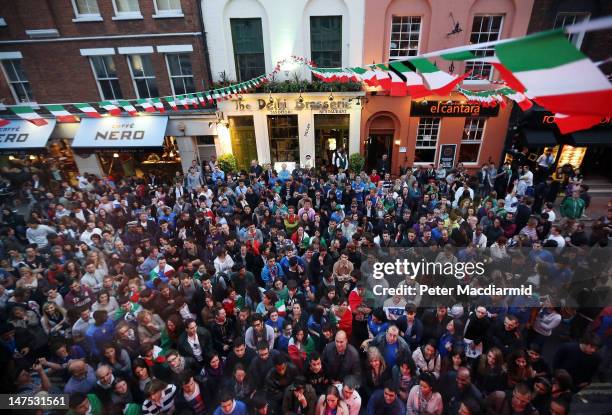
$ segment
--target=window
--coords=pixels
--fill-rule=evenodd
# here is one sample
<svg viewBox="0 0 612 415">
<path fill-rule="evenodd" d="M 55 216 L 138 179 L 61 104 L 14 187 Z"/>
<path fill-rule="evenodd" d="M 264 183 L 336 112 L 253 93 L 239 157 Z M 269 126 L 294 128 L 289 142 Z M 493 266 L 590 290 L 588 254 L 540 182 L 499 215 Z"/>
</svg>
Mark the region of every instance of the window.
<svg viewBox="0 0 612 415">
<path fill-rule="evenodd" d="M 473 44 L 498 40 L 501 34 L 503 18 L 503 15 L 483 15 L 479 16 L 474 16 L 474 19 L 469 43 Z M 470 80 L 479 80 L 483 79 L 491 80 L 492 74 L 492 64 L 481 62 L 466 62 L 466 70 L 473 71 L 467 79 Z M 494 46 L 473 51 L 475 57 L 483 57 L 494 56 L 495 53 Z"/>
<path fill-rule="evenodd" d="M 159 96 L 155 75 L 150 55 L 130 55 L 128 58 L 128 62 L 137 94 L 138 98 L 151 98 Z"/>
<path fill-rule="evenodd" d="M 97 0 L 72 0 L 75 12 L 76 20 L 102 20 L 99 9 L 98 5 Z"/>
<path fill-rule="evenodd" d="M 272 163 L 279 162 L 299 162 L 299 146 L 298 119 L 298 115 L 267 115 L 268 131 L 270 142 L 271 159 Z"/>
<path fill-rule="evenodd" d="M 564 28 L 568 26 L 589 20 L 590 14 L 588 13 L 559 13 L 556 17 L 554 27 L 556 29 L 560 28 Z M 580 48 L 584 37 L 584 32 L 577 33 L 567 34 L 568 40 L 572 43 L 578 48 Z"/>
<path fill-rule="evenodd" d="M 311 59 L 320 67 L 326 68 L 333 67 L 338 67 L 342 66 L 342 16 L 310 16 L 311 47 Z"/>
<path fill-rule="evenodd" d="M 34 100 L 31 90 L 29 81 L 28 81 L 22 66 L 20 59 L 2 60 L 2 67 L 16 103 L 25 102 L 29 102 Z"/>
<path fill-rule="evenodd" d="M 470 163 L 477 163 L 479 154 L 480 147 L 482 143 L 483 135 L 486 122 L 486 118 L 480 117 L 467 117 L 465 121 L 464 129 L 459 154 L 459 162 Z"/>
<path fill-rule="evenodd" d="M 180 95 L 195 92 L 194 79 L 190 55 L 182 53 L 177 53 L 175 54 L 167 54 L 166 56 L 167 64 L 173 92 L 174 95 Z"/>
<path fill-rule="evenodd" d="M 122 94 L 120 88 L 116 69 L 113 58 L 112 56 L 92 56 L 90 59 L 93 70 L 99 89 L 102 99 L 109 100 L 122 99 Z"/>
<path fill-rule="evenodd" d="M 156 13 L 153 17 L 162 17 L 166 16 L 176 17 L 180 17 L 183 15 L 180 0 L 153 0 L 154 2 Z"/>
<path fill-rule="evenodd" d="M 433 163 L 435 159 L 440 122 L 440 118 L 432 117 L 421 117 L 419 121 L 416 140 L 415 159 L 414 158 L 415 163 Z"/>
<path fill-rule="evenodd" d="M 265 73 L 265 61 L 262 32 L 262 23 L 260 18 L 248 18 L 243 19 L 230 19 L 231 30 L 234 53 L 237 80 L 240 82 L 257 77 Z"/>
<path fill-rule="evenodd" d="M 236 158 L 237 164 L 240 169 L 248 170 L 250 166 L 251 161 L 258 159 L 255 132 L 254 121 L 252 116 L 235 116 L 229 118 L 230 135 L 232 147 L 232 152 Z"/>
<path fill-rule="evenodd" d="M 421 16 L 393 16 L 392 21 L 390 46 L 389 55 L 389 61 L 397 60 L 409 56 L 413 56 L 418 55 L 421 24 Z"/>
<path fill-rule="evenodd" d="M 114 0 L 113 4 L 115 12 L 115 19 L 130 18 L 142 18 L 139 5 L 138 0 Z"/>
</svg>

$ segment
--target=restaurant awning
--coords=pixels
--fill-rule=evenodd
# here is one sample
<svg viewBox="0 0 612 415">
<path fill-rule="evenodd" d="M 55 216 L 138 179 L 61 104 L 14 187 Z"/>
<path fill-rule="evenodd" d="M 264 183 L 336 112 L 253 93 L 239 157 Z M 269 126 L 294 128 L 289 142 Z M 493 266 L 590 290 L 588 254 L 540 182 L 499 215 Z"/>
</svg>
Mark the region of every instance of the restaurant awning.
<svg viewBox="0 0 612 415">
<path fill-rule="evenodd" d="M 47 125 L 37 126 L 30 122 L 25 120 L 13 120 L 7 125 L 0 127 L 0 153 L 21 153 L 36 150 L 41 150 L 45 148 L 48 140 L 55 127 L 56 123 L 56 119 L 47 119 Z"/>
<path fill-rule="evenodd" d="M 529 146 L 535 146 L 533 147 L 542 146 L 553 146 L 558 144 L 555 136 L 554 131 L 550 130 L 540 129 L 537 130 L 533 129 L 523 129 L 526 141 Z"/>
<path fill-rule="evenodd" d="M 79 129 L 72 143 L 72 148 L 76 150 L 107 151 L 111 150 L 120 151 L 130 151 L 143 148 L 154 149 L 163 147 L 165 133 L 168 120 L 168 116 L 138 116 L 134 117 L 120 117 L 88 118 L 82 119 Z"/>
<path fill-rule="evenodd" d="M 571 134 L 571 142 L 570 144 L 576 147 L 581 147 L 593 145 L 604 146 L 612 146 L 612 129 L 590 129 L 592 130 L 579 131 Z"/>
</svg>

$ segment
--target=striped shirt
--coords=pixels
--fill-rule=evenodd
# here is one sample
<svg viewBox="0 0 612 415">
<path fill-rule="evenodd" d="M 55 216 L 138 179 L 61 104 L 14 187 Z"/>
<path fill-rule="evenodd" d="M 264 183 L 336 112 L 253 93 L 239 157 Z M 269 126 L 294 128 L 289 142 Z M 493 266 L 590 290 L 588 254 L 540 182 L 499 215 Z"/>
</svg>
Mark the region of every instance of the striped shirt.
<svg viewBox="0 0 612 415">
<path fill-rule="evenodd" d="M 145 400 L 142 406 L 142 415 L 172 414 L 174 411 L 174 398 L 176 391 L 176 386 L 170 383 L 162 392 L 161 398 L 159 404 L 153 402 L 149 399 Z"/>
</svg>

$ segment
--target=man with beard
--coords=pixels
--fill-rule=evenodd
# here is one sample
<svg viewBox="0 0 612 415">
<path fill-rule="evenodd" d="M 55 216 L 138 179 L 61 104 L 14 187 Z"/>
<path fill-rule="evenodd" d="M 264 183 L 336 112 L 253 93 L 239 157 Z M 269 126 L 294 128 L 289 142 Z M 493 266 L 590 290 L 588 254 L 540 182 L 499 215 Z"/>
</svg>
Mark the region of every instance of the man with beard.
<svg viewBox="0 0 612 415">
<path fill-rule="evenodd" d="M 182 376 L 185 371 L 193 372 L 194 376 L 200 376 L 200 367 L 194 358 L 182 356 L 177 350 L 171 349 L 166 355 L 167 369 L 163 375 L 164 379 L 163 380 L 176 385 L 178 389 L 181 385 Z"/>
<path fill-rule="evenodd" d="M 234 323 L 232 318 L 228 318 L 225 309 L 221 307 L 216 309 L 214 321 L 211 327 L 211 332 L 213 339 L 213 344 L 216 351 L 222 356 L 226 357 L 230 351 L 234 338 Z"/>
<path fill-rule="evenodd" d="M 244 367 L 248 367 L 249 365 L 257 356 L 255 352 L 249 348 L 247 348 L 243 337 L 239 337 L 234 340 L 232 350 L 228 355 L 226 359 L 224 368 L 226 375 L 230 376 L 237 364 L 241 364 Z"/>
</svg>

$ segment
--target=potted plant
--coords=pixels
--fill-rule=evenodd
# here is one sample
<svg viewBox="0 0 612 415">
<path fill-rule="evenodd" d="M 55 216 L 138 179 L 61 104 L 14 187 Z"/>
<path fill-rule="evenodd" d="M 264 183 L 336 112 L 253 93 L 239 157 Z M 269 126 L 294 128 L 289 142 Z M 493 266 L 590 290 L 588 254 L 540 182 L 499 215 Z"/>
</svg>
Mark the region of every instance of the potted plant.
<svg viewBox="0 0 612 415">
<path fill-rule="evenodd" d="M 233 154 L 229 153 L 221 155 L 217 159 L 217 163 L 220 169 L 227 174 L 233 173 L 238 170 L 237 165 L 236 159 Z"/>
<path fill-rule="evenodd" d="M 362 154 L 358 153 L 354 153 L 350 155 L 349 160 L 349 168 L 358 175 L 363 169 L 365 164 L 365 160 Z"/>
</svg>

